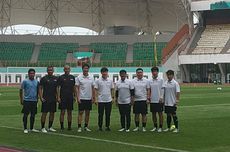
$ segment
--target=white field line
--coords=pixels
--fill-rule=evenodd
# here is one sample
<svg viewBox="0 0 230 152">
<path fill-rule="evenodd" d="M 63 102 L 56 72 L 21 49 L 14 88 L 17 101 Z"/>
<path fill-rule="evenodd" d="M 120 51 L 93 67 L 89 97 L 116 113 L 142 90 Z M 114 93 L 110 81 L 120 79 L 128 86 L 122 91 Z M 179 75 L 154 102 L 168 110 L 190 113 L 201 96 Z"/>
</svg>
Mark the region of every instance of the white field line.
<svg viewBox="0 0 230 152">
<path fill-rule="evenodd" d="M 68 137 L 71 138 L 75 138 L 88 140 L 102 142 L 116 144 L 129 146 L 136 147 L 144 148 L 153 149 L 161 150 L 169 152 L 189 152 L 185 150 L 184 150 L 169 148 L 154 146 L 138 144 L 136 144 L 125 142 L 117 141 L 113 140 L 109 140 L 96 138 L 83 136 L 71 135 L 66 134 L 54 133 L 48 132 L 50 133 L 46 133 L 48 134 L 58 136 Z M 5 128 L 10 129 L 18 130 L 22 131 L 22 129 L 20 128 L 5 126 L 0 126 L 1 128 Z"/>
<path fill-rule="evenodd" d="M 200 105 L 196 105 L 184 106 L 180 106 L 179 104 L 179 107 L 183 108 L 196 107 L 209 107 L 222 106 L 230 106 L 230 102 L 229 104 L 225 103 L 227 104 L 214 104 Z"/>
</svg>

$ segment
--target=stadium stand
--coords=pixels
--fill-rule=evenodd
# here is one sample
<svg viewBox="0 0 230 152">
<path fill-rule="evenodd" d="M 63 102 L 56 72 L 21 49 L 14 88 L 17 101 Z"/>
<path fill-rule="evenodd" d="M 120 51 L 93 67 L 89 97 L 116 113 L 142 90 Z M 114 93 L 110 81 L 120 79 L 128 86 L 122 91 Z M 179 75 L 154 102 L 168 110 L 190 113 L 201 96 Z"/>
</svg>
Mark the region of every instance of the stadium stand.
<svg viewBox="0 0 230 152">
<path fill-rule="evenodd" d="M 111 60 L 125 60 L 126 58 L 126 54 L 128 46 L 127 43 L 91 43 L 90 45 L 90 49 L 94 51 L 96 53 L 102 53 L 101 56 L 100 60 L 102 61 Z"/>
<path fill-rule="evenodd" d="M 22 61 L 29 61 L 32 55 L 34 47 L 34 43 L 24 43 L 8 42 L 0 42 L 0 60 L 3 61 L 11 61 L 15 60 Z"/>
<path fill-rule="evenodd" d="M 51 61 L 49 60 L 55 61 L 53 60 L 60 61 L 64 61 L 66 60 L 67 52 L 75 52 L 79 48 L 79 44 L 77 43 L 42 43 L 39 56 L 38 59 L 38 61 Z"/>
<path fill-rule="evenodd" d="M 138 65 L 138 62 L 141 60 L 145 59 L 145 61 L 148 60 L 153 60 L 154 58 L 154 43 L 150 42 L 146 42 L 144 43 L 134 43 L 133 48 L 133 55 L 134 65 Z M 167 43 L 163 42 L 157 42 L 156 44 L 157 54 L 158 60 L 161 61 L 162 59 L 162 51 L 164 47 L 165 47 Z M 143 63 L 144 65 L 149 63 Z"/>
<path fill-rule="evenodd" d="M 201 35 L 201 37 L 199 41 L 198 42 L 196 47 L 192 53 L 193 54 L 214 54 L 221 53 L 222 49 L 224 48 L 226 44 L 229 39 L 230 27 L 229 23 L 228 25 L 207 25 L 205 30 L 204 31 Z"/>
</svg>

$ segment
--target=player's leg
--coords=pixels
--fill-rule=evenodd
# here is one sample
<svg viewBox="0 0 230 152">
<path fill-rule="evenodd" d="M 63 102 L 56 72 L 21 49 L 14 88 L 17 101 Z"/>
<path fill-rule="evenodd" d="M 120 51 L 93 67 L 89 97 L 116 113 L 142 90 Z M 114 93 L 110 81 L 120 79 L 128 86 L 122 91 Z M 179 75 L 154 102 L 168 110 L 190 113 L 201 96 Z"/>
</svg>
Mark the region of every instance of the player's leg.
<svg viewBox="0 0 230 152">
<path fill-rule="evenodd" d="M 84 107 L 85 111 L 85 122 L 84 129 L 87 131 L 91 131 L 88 126 L 89 126 L 90 112 L 92 109 L 92 101 L 91 100 L 87 100 L 86 102 L 85 100 L 85 109 Z"/>
<path fill-rule="evenodd" d="M 124 131 L 125 129 L 125 112 L 124 105 L 120 104 L 117 106 L 119 107 L 120 119 L 121 129 L 118 130 L 120 131 Z"/>
<path fill-rule="evenodd" d="M 98 103 L 98 126 L 100 131 L 102 131 L 103 118 L 104 112 L 104 103 Z"/>
<path fill-rule="evenodd" d="M 106 127 L 106 131 L 110 131 L 110 119 L 112 107 L 112 103 L 110 102 L 108 103 L 106 103 L 105 106 L 105 113 Z"/>
<path fill-rule="evenodd" d="M 125 105 L 125 110 L 126 124 L 126 132 L 129 132 L 131 121 L 131 105 L 127 104 L 129 105 Z"/>
</svg>

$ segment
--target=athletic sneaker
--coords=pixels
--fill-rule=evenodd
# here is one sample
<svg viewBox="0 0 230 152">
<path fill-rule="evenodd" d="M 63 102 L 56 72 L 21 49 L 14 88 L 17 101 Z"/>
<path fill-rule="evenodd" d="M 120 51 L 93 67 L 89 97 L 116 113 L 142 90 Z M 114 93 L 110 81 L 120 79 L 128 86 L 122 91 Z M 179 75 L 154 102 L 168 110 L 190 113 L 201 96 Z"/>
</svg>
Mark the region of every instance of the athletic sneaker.
<svg viewBox="0 0 230 152">
<path fill-rule="evenodd" d="M 121 132 L 125 131 L 125 128 L 122 128 L 117 131 Z"/>
<path fill-rule="evenodd" d="M 132 130 L 135 132 L 139 131 L 139 127 L 137 127 Z"/>
<path fill-rule="evenodd" d="M 26 128 L 23 132 L 26 134 L 28 134 L 28 130 Z"/>
<path fill-rule="evenodd" d="M 166 132 L 171 131 L 169 130 L 171 129 L 167 128 L 162 131 Z"/>
<path fill-rule="evenodd" d="M 41 131 L 43 133 L 47 133 L 47 130 L 44 128 L 42 128 Z"/>
<path fill-rule="evenodd" d="M 176 128 L 173 132 L 174 133 L 178 133 L 179 131 L 180 130 Z"/>
<path fill-rule="evenodd" d="M 88 127 L 85 127 L 84 130 L 88 132 L 92 132 L 91 131 Z"/>
<path fill-rule="evenodd" d="M 162 128 L 160 128 L 156 131 L 159 133 L 162 132 Z"/>
<path fill-rule="evenodd" d="M 33 129 L 30 131 L 38 133 L 39 131 L 40 130 Z"/>
<path fill-rule="evenodd" d="M 82 132 L 82 128 L 80 128 L 82 127 L 78 128 L 77 132 Z"/>
<path fill-rule="evenodd" d="M 130 132 L 130 130 L 128 129 L 126 129 L 126 132 Z"/>
<path fill-rule="evenodd" d="M 56 132 L 56 130 L 55 129 L 51 127 L 51 128 L 48 129 L 48 131 L 52 132 Z"/>
<path fill-rule="evenodd" d="M 144 126 L 142 129 L 143 132 L 146 132 L 146 130 Z"/>
<path fill-rule="evenodd" d="M 153 132 L 157 131 L 157 128 L 155 127 L 151 130 L 149 131 Z"/>
</svg>

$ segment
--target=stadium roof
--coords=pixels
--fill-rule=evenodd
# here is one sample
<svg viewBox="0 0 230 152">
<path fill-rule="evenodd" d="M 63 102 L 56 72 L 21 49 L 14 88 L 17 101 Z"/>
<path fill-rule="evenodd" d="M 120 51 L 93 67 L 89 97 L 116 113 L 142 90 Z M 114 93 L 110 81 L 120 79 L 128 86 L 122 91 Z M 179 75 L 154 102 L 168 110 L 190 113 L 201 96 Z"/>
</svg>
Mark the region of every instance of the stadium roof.
<svg viewBox="0 0 230 152">
<path fill-rule="evenodd" d="M 98 32 L 106 27 L 117 26 L 133 26 L 144 31 L 177 31 L 183 24 L 187 23 L 187 19 L 186 12 L 183 6 L 182 0 L 5 0 L 1 2 L 6 13 L 5 14 L 1 12 L 2 16 L 9 17 L 10 21 L 3 26 L 11 25 L 26 24 L 31 24 L 43 26 L 52 29 L 59 27 L 68 26 L 74 26 L 87 28 Z M 9 5 L 3 4 L 4 3 L 8 3 Z M 1 22 L 5 21 L 2 18 Z"/>
</svg>

